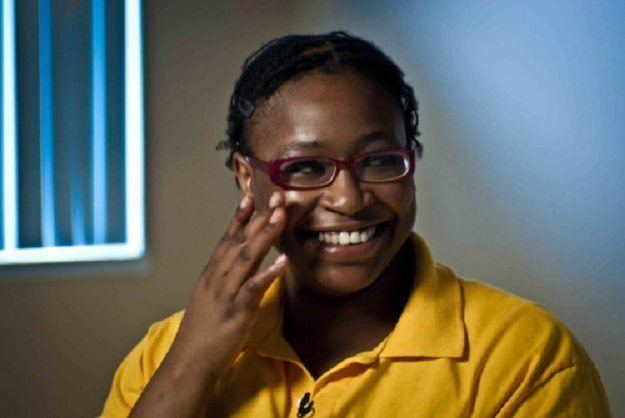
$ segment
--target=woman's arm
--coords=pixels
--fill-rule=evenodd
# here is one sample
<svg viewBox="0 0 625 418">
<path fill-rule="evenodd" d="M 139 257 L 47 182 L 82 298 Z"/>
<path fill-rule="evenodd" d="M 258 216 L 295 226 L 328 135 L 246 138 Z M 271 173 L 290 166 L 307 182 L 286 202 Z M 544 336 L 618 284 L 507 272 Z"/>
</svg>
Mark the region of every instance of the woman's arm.
<svg viewBox="0 0 625 418">
<path fill-rule="evenodd" d="M 269 211 L 253 214 L 253 203 L 250 198 L 244 198 L 227 231 L 218 245 L 198 281 L 171 349 L 139 398 L 131 413 L 130 417 L 204 417 L 209 396 L 219 376 L 234 360 L 243 347 L 255 322 L 259 305 L 263 295 L 271 284 L 286 268 L 286 257 L 281 255 L 267 269 L 257 272 L 259 265 L 279 236 L 285 223 L 285 215 L 282 197 L 277 194 L 271 199 Z"/>
</svg>

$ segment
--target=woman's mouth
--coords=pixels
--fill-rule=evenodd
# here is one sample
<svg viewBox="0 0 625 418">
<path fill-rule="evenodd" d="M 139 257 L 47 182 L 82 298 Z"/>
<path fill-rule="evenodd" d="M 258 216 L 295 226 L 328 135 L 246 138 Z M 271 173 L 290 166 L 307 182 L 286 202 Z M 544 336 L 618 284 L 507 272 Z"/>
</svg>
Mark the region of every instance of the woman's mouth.
<svg viewBox="0 0 625 418">
<path fill-rule="evenodd" d="M 390 223 L 388 222 L 381 222 L 376 224 L 355 228 L 354 226 L 344 227 L 337 226 L 336 228 L 313 231 L 308 231 L 302 234 L 303 244 L 303 248 L 305 252 L 316 257 L 320 257 L 329 261 L 333 261 L 342 263 L 363 262 L 375 257 L 384 247 Z"/>
<path fill-rule="evenodd" d="M 371 239 L 375 235 L 376 227 L 375 225 L 370 227 L 357 230 L 347 231 L 318 232 L 318 241 L 327 245 L 337 245 L 344 246 L 365 243 Z"/>
</svg>

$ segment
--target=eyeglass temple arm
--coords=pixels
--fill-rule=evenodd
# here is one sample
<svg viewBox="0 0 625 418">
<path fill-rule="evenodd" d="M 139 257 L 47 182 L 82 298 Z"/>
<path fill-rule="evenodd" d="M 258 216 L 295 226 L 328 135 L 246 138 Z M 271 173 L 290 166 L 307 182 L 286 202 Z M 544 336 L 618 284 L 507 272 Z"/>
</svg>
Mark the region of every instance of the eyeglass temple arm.
<svg viewBox="0 0 625 418">
<path fill-rule="evenodd" d="M 246 161 L 252 165 L 267 173 L 269 173 L 269 163 L 266 162 L 258 159 L 252 156 L 245 156 Z"/>
</svg>

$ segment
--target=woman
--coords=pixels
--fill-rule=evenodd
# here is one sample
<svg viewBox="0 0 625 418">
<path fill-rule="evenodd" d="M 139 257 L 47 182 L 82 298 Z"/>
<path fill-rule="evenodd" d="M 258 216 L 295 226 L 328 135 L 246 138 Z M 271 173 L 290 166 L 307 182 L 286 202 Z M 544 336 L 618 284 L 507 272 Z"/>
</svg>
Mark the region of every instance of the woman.
<svg viewBox="0 0 625 418">
<path fill-rule="evenodd" d="M 243 196 L 237 211 L 199 279 L 186 310 L 153 325 L 119 367 L 102 416 L 145 417 L 305 417 L 554 416 L 609 416 L 608 406 L 599 377 L 590 359 L 564 326 L 535 304 L 501 291 L 456 277 L 449 268 L 435 264 L 424 241 L 412 231 L 416 213 L 415 185 L 412 176 L 416 159 L 421 156 L 416 101 L 399 68 L 373 44 L 340 31 L 317 36 L 289 36 L 271 41 L 247 59 L 233 93 L 228 118 L 227 165 L 233 169 Z M 259 266 L 272 246 L 282 253 L 265 269 Z"/>
</svg>

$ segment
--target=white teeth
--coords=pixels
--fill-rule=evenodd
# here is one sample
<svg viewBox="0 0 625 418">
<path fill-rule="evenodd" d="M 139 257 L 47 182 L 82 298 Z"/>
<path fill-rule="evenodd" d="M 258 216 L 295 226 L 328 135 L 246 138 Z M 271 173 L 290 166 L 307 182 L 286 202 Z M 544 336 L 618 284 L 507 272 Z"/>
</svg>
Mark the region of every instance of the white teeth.
<svg viewBox="0 0 625 418">
<path fill-rule="evenodd" d="M 320 232 L 318 238 L 320 242 L 324 242 L 333 245 L 340 245 L 342 246 L 367 242 L 375 233 L 375 226 L 363 230 L 355 231 L 325 232 Z"/>
</svg>

